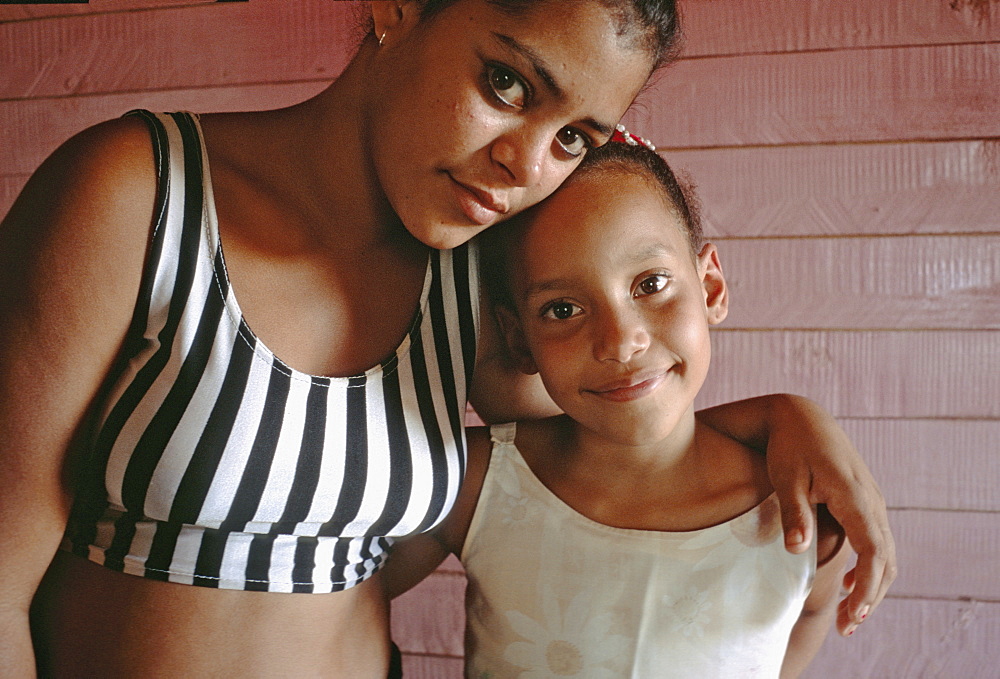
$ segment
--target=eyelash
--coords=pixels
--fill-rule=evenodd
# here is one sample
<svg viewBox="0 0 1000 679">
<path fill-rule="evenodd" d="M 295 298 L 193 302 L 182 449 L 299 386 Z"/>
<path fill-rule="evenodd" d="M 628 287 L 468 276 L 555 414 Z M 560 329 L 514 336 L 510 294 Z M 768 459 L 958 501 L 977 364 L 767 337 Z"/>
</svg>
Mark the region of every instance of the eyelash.
<svg viewBox="0 0 1000 679">
<path fill-rule="evenodd" d="M 486 88 L 496 103 L 502 106 L 523 109 L 529 103 L 533 96 L 533 91 L 528 82 L 514 70 L 502 64 L 491 62 L 486 62 L 484 77 Z M 519 105 L 510 102 L 500 95 L 499 88 L 495 86 L 493 80 L 497 75 L 501 75 L 509 77 L 523 88 L 523 96 L 524 102 Z"/>
<path fill-rule="evenodd" d="M 657 294 L 664 291 L 669 284 L 672 276 L 665 272 L 658 272 L 647 275 L 639 281 L 639 283 L 633 296 L 647 296 Z M 651 292 L 646 292 L 642 290 L 643 283 L 655 279 L 662 279 L 662 285 L 657 289 Z"/>
<path fill-rule="evenodd" d="M 528 82 L 513 69 L 505 65 L 493 62 L 487 62 L 485 67 L 484 78 L 486 89 L 496 103 L 502 106 L 514 108 L 521 110 L 528 106 L 533 98 L 533 90 Z M 575 128 L 567 126 L 560 129 L 556 136 L 555 141 L 566 154 L 573 158 L 579 158 L 589 149 L 594 147 L 594 143 L 590 136 Z M 501 96 L 499 89 L 494 83 L 494 79 L 499 75 L 509 77 L 523 89 L 523 103 L 519 104 L 513 103 Z M 569 145 L 560 138 L 565 131 L 571 131 L 583 144 L 583 148 L 577 151 L 572 150 Z"/>
<path fill-rule="evenodd" d="M 571 313 L 571 316 L 564 318 L 558 318 L 550 315 L 556 308 L 561 306 L 566 307 L 572 307 L 576 310 L 580 310 L 580 307 L 574 303 L 563 300 L 556 300 L 545 305 L 540 311 L 540 317 L 555 321 L 563 321 L 576 316 L 578 312 Z"/>
</svg>

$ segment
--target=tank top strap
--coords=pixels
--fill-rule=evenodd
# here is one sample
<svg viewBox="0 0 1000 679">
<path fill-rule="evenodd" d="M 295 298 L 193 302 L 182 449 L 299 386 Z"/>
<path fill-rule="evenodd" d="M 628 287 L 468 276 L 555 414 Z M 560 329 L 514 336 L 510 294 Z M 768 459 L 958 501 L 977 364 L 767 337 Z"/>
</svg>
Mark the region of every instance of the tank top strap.
<svg viewBox="0 0 1000 679">
<path fill-rule="evenodd" d="M 516 423 L 511 422 L 502 424 L 494 425 L 490 427 L 491 442 L 495 444 L 513 444 L 515 439 L 516 431 Z"/>
</svg>

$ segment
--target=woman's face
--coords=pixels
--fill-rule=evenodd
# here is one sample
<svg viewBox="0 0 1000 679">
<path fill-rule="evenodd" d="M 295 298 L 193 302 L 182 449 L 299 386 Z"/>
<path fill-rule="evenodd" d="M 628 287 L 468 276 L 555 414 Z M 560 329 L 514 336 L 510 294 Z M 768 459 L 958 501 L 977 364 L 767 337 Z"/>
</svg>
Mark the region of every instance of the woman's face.
<svg viewBox="0 0 1000 679">
<path fill-rule="evenodd" d="M 390 25 L 375 58 L 368 133 L 374 171 L 388 200 L 412 235 L 427 245 L 438 248 L 454 248 L 491 225 L 535 203 L 554 191 L 576 166 L 588 146 L 604 144 L 652 70 L 652 56 L 625 37 L 616 36 L 617 21 L 608 10 L 596 1 L 540 2 L 522 17 L 511 17 L 483 0 L 459 0 L 421 23 L 418 2 L 403 2 L 400 22 Z"/>
</svg>

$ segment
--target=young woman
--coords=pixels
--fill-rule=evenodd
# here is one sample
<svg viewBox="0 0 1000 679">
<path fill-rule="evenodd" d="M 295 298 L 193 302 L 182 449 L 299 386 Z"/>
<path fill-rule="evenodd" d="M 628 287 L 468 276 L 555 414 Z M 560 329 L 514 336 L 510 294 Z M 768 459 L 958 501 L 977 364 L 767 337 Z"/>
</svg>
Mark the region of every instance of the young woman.
<svg viewBox="0 0 1000 679">
<path fill-rule="evenodd" d="M 4 431 L 0 543 L 6 582 L 0 601 L 0 666 L 11 675 L 81 676 L 385 676 L 390 662 L 387 609 L 377 574 L 392 538 L 428 529 L 447 514 L 464 472 L 462 417 L 475 358 L 479 355 L 473 405 L 490 420 L 521 417 L 534 401 L 514 397 L 525 384 L 499 383 L 487 325 L 479 326 L 475 234 L 547 196 L 569 175 L 589 146 L 603 144 L 654 68 L 674 51 L 676 20 L 670 0 L 397 0 L 372 3 L 373 30 L 338 81 L 310 101 L 280 111 L 204 116 L 139 114 L 96 126 L 68 141 L 33 175 L 0 230 L 0 431 Z M 841 432 L 807 402 L 779 397 L 708 412 L 704 421 L 751 444 L 764 443 L 796 549 L 809 541 L 808 501 L 827 501 L 861 554 L 851 615 L 877 604 L 892 578 L 892 545 L 879 492 Z"/>
</svg>

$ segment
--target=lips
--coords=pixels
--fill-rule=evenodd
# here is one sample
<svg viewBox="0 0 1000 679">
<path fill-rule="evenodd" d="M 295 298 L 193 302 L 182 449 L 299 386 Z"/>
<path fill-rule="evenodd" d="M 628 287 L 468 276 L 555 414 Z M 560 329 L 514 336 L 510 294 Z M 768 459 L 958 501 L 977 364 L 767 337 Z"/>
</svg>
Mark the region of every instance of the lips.
<svg viewBox="0 0 1000 679">
<path fill-rule="evenodd" d="M 603 399 L 616 402 L 625 402 L 634 400 L 644 397 L 658 388 L 665 378 L 669 371 L 652 371 L 632 375 L 608 383 L 587 391 Z"/>
<path fill-rule="evenodd" d="M 509 207 L 506 203 L 489 192 L 460 182 L 449 175 L 452 181 L 457 201 L 464 214 L 474 223 L 483 226 L 490 224 L 501 218 L 509 211 Z"/>
</svg>

